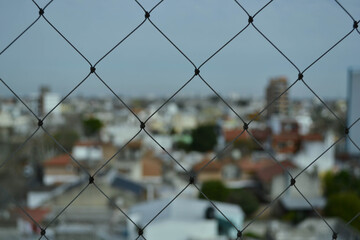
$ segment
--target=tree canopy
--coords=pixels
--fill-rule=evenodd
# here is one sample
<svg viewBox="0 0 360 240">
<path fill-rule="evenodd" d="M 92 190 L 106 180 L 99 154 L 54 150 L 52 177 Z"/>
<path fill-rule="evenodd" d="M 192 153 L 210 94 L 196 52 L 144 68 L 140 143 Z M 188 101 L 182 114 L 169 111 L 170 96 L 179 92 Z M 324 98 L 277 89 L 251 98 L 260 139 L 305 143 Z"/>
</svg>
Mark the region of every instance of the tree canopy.
<svg viewBox="0 0 360 240">
<path fill-rule="evenodd" d="M 356 214 L 360 212 L 360 200 L 359 195 L 353 192 L 349 192 L 347 193 L 340 193 L 331 195 L 328 199 L 328 201 L 325 210 L 326 215 L 331 216 L 337 217 L 341 218 L 346 222 L 350 221 Z M 350 224 L 354 227 L 359 230 L 360 230 L 360 221 L 355 220 Z"/>
<path fill-rule="evenodd" d="M 74 145 L 79 139 L 79 135 L 75 130 L 69 129 L 65 128 L 67 129 L 63 129 L 56 131 L 53 135 L 56 140 L 69 152 L 71 152 Z"/>
<path fill-rule="evenodd" d="M 183 141 L 179 141 L 175 144 L 177 148 L 182 149 L 186 151 L 194 151 L 203 152 L 212 151 L 216 145 L 217 143 L 216 125 L 201 125 L 196 128 L 192 130 L 191 130 L 190 134 L 191 138 L 191 143 L 188 143 Z"/>
<path fill-rule="evenodd" d="M 334 173 L 330 172 L 326 174 L 323 180 L 324 186 L 324 194 L 327 198 L 327 204 L 325 208 L 325 214 L 328 216 L 332 216 L 342 218 L 346 222 L 350 221 L 356 214 L 360 212 L 360 179 L 353 175 L 349 172 L 345 171 L 340 171 L 342 172 Z M 359 230 L 360 230 L 360 221 L 354 221 L 350 224 Z"/>
<path fill-rule="evenodd" d="M 97 135 L 102 127 L 103 127 L 103 124 L 99 119 L 92 117 L 88 118 L 83 120 L 83 126 L 85 135 L 89 137 Z"/>
<path fill-rule="evenodd" d="M 212 181 L 207 181 L 202 184 L 201 190 L 210 200 L 219 201 L 223 202 L 227 200 L 229 193 L 229 191 L 221 181 L 215 180 L 210 180 Z M 206 199 L 200 192 L 199 194 L 199 198 L 204 199 Z"/>
<path fill-rule="evenodd" d="M 257 210 L 259 206 L 259 202 L 255 195 L 251 191 L 242 189 L 230 189 L 225 186 L 222 181 L 216 180 L 213 180 L 204 182 L 200 190 L 211 200 L 231 203 L 239 205 L 247 216 L 249 216 Z M 206 199 L 200 192 L 199 198 Z"/>
</svg>

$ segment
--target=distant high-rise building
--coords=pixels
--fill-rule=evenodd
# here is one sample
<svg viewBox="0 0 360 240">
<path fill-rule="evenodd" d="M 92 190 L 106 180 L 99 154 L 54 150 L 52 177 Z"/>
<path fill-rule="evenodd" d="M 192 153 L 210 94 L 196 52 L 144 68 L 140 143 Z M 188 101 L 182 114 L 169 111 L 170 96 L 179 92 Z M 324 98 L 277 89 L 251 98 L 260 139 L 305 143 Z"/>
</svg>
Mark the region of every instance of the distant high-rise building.
<svg viewBox="0 0 360 240">
<path fill-rule="evenodd" d="M 279 77 L 277 78 L 272 78 L 269 83 L 266 90 L 266 97 L 267 105 L 269 104 L 282 93 L 288 88 L 287 78 L 283 77 Z M 289 107 L 288 92 L 286 92 L 270 105 L 267 109 L 267 116 L 268 118 L 273 115 L 284 115 L 284 116 L 288 115 L 289 109 L 288 110 Z"/>
<path fill-rule="evenodd" d="M 55 107 L 60 101 L 61 100 L 59 95 L 56 93 L 52 93 L 48 87 L 43 87 L 45 86 L 41 87 L 40 92 L 38 99 L 38 108 L 37 108 L 39 116 L 43 116 L 45 115 Z M 55 108 L 52 113 L 54 115 L 56 115 L 60 113 L 60 108 L 58 107 L 59 108 Z"/>
<path fill-rule="evenodd" d="M 347 101 L 348 105 L 347 110 L 347 126 L 351 125 L 360 118 L 360 69 L 355 70 L 353 69 L 349 69 L 348 74 L 348 84 Z M 360 147 L 360 121 L 359 121 L 351 127 L 349 135 L 350 137 L 357 146 Z M 347 138 L 346 143 L 347 152 L 353 156 L 360 156 L 360 152 L 358 148 Z"/>
</svg>

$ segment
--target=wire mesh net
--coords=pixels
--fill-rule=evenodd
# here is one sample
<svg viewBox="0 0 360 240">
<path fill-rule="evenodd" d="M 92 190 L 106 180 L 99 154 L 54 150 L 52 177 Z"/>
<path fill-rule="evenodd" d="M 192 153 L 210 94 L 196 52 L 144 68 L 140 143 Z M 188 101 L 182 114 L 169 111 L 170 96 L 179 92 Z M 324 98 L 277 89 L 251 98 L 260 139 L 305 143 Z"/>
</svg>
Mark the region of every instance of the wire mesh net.
<svg viewBox="0 0 360 240">
<path fill-rule="evenodd" d="M 40 115 L 34 111 L 10 85 L 7 80 L 0 78 L 2 85 L 10 91 L 13 95 L 27 110 L 32 116 L 37 125 L 27 139 L 20 144 L 17 148 L 12 150 L 12 156 L 1 162 L 0 169 L 5 167 L 13 161 L 15 155 L 22 151 L 36 134 L 43 134 L 51 144 L 53 148 L 57 148 L 64 152 L 64 156 L 70 158 L 73 163 L 85 177 L 82 182 L 79 192 L 74 192 L 72 198 L 59 209 L 58 213 L 52 216 L 51 220 L 44 224 L 40 224 L 37 214 L 26 208 L 23 203 L 16 201 L 11 194 L 6 194 L 12 203 L 18 207 L 23 215 L 31 221 L 36 229 L 39 238 L 51 239 L 47 230 L 61 218 L 77 199 L 89 192 L 89 187 L 93 186 L 96 190 L 93 194 L 99 194 L 109 201 L 112 207 L 131 223 L 137 234 L 134 239 L 146 239 L 146 231 L 148 226 L 173 204 L 182 193 L 190 188 L 196 189 L 202 197 L 208 201 L 215 211 L 223 217 L 224 221 L 229 223 L 238 239 L 243 239 L 244 233 L 260 216 L 288 191 L 292 189 L 299 193 L 311 208 L 314 213 L 328 226 L 328 235 L 325 239 L 336 239 L 343 234 L 341 229 L 335 229 L 309 200 L 304 192 L 297 184 L 305 172 L 325 154 L 337 144 L 345 139 L 349 141 L 360 151 L 359 147 L 350 135 L 352 128 L 359 122 L 360 118 L 348 123 L 339 116 L 335 112 L 320 96 L 315 90 L 311 88 L 306 78 L 306 73 L 311 69 L 316 68 L 316 63 L 322 59 L 342 42 L 350 36 L 360 34 L 358 27 L 360 21 L 355 19 L 341 3 L 335 0 L 332 4 L 343 11 L 348 24 L 343 26 L 347 33 L 330 46 L 326 51 L 302 68 L 285 53 L 257 24 L 257 18 L 274 2 L 270 1 L 256 11 L 248 11 L 240 1 L 234 0 L 234 6 L 239 13 L 247 15 L 247 20 L 234 36 L 225 42 L 215 51 L 209 54 L 208 58 L 201 62 L 193 60 L 181 47 L 176 44 L 176 40 L 167 35 L 152 18 L 156 15 L 156 9 L 161 6 L 166 7 L 166 1 L 160 1 L 150 8 L 145 8 L 139 1 L 135 0 L 137 7 L 143 11 L 144 16 L 137 25 L 109 50 L 103 53 L 101 57 L 94 61 L 89 60 L 76 43 L 71 41 L 71 37 L 64 33 L 48 18 L 46 10 L 53 4 L 53 0 L 43 5 L 33 0 L 38 12 L 38 16 L 0 52 L 0 56 L 10 49 L 17 47 L 15 43 L 42 21 L 50 29 L 61 37 L 63 41 L 73 49 L 73 53 L 81 57 L 84 63 L 88 65 L 87 72 L 62 99 L 46 112 Z M 160 33 L 161 37 L 169 43 L 171 47 L 191 65 L 193 69 L 190 78 L 186 79 L 184 83 L 147 116 L 139 116 L 137 111 L 118 95 L 101 75 L 98 70 L 102 62 L 127 41 L 131 41 L 131 36 L 147 25 L 152 27 L 153 31 Z M 197 79 L 204 83 L 204 87 L 208 88 L 229 110 L 233 115 L 237 117 L 243 129 L 237 133 L 225 147 L 221 149 L 204 164 L 195 171 L 190 171 L 147 129 L 148 125 L 154 117 L 186 87 Z M 96 166 L 86 166 L 74 157 L 65 144 L 54 137 L 52 132 L 47 125 L 47 121 L 60 105 L 67 100 L 74 91 L 83 86 L 91 77 L 110 91 L 114 96 L 128 111 L 138 123 L 138 128 L 120 148 L 112 152 L 108 158 Z M 271 158 L 288 176 L 288 183 L 270 203 L 257 214 L 244 226 L 240 226 L 230 218 L 219 208 L 217 203 L 211 200 L 202 190 L 197 180 L 200 173 L 211 166 L 236 140 L 240 139 L 244 135 L 248 135 L 258 148 L 266 152 Z M 249 120 L 239 114 L 229 101 L 220 95 L 216 88 L 203 76 L 203 67 L 214 59 L 226 48 L 231 48 L 231 43 L 242 36 L 247 34 L 247 29 L 252 29 L 265 40 L 267 44 L 277 52 L 297 73 L 293 78 L 292 84 L 274 95 L 265 107 Z M 300 171 L 295 173 L 266 146 L 257 139 L 251 129 L 256 119 L 263 117 L 270 108 L 291 89 L 300 85 L 309 90 L 315 98 L 321 102 L 321 106 L 327 109 L 341 126 L 343 135 L 334 142 Z M 174 196 L 155 214 L 141 225 L 129 215 L 108 196 L 101 183 L 96 182 L 103 170 L 110 164 L 130 145 L 134 143 L 140 134 L 145 134 L 159 148 L 167 155 L 168 159 L 176 165 L 183 173 L 187 182 L 179 193 Z M 352 218 L 348 220 L 347 226 L 356 220 L 360 214 L 355 212 Z M 225 81 L 220 84 L 227 84 Z"/>
</svg>

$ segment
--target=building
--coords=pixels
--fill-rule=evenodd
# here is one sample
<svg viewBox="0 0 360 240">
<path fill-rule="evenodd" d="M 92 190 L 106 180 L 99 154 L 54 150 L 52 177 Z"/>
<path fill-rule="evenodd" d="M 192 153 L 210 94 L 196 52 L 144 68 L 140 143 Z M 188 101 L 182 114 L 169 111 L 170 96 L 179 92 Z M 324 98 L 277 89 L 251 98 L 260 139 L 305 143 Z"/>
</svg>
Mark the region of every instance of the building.
<svg viewBox="0 0 360 240">
<path fill-rule="evenodd" d="M 214 180 L 222 180 L 222 164 L 217 159 L 208 164 L 211 159 L 206 157 L 200 162 L 194 165 L 192 169 L 195 173 L 199 172 L 197 175 L 197 181 L 202 182 Z M 202 168 L 205 166 L 207 166 L 203 170 Z"/>
<path fill-rule="evenodd" d="M 162 182 L 163 164 L 161 159 L 154 155 L 154 153 L 150 151 L 149 151 L 144 154 L 144 155 L 141 160 L 142 173 L 141 178 L 142 182 L 149 184 L 161 184 Z"/>
<path fill-rule="evenodd" d="M 335 136 L 330 132 L 323 135 L 318 134 L 314 133 L 313 134 L 301 135 L 301 148 L 299 152 L 295 155 L 294 155 L 292 159 L 295 164 L 302 169 L 303 169 L 313 162 L 319 156 L 326 151 L 326 153 L 322 155 L 322 157 L 315 161 L 307 171 L 317 173 L 321 175 L 326 172 L 334 169 L 335 165 L 335 148 L 328 149 L 335 140 Z"/>
<path fill-rule="evenodd" d="M 288 115 L 289 109 L 289 107 L 288 92 L 286 92 L 280 97 L 280 94 L 284 92 L 288 87 L 287 79 L 284 77 L 280 77 L 276 78 L 272 78 L 266 90 L 266 97 L 267 105 L 274 101 L 267 109 L 267 117 L 270 118 L 270 116 L 275 115 Z M 279 97 L 278 99 L 275 101 L 273 100 Z"/>
<path fill-rule="evenodd" d="M 290 188 L 282 194 L 282 196 L 276 204 L 280 204 L 280 208 L 273 208 L 273 210 L 282 212 L 283 211 L 301 211 L 308 214 L 313 214 L 313 207 L 317 209 L 322 209 L 325 207 L 326 201 L 322 196 L 321 189 L 321 184 L 317 174 L 315 174 L 305 171 L 296 180 L 296 185 L 312 205 L 307 203 L 295 188 Z M 288 172 L 293 176 L 295 176 L 302 170 L 292 162 L 286 159 L 285 161 L 279 162 L 282 166 L 275 162 L 271 165 L 265 166 L 257 170 L 256 174 L 259 181 L 263 186 L 267 194 L 265 197 L 271 200 L 276 198 L 289 186 L 291 178 Z M 288 171 L 287 173 L 284 169 Z"/>
<path fill-rule="evenodd" d="M 144 229 L 144 237 L 147 239 L 168 240 L 166 239 L 181 240 L 216 240 L 235 239 L 237 234 L 236 230 L 207 200 L 191 199 L 179 197 L 174 201 Z M 138 204 L 132 207 L 129 212 L 129 216 L 140 226 L 144 226 L 167 204 L 171 201 L 171 199 L 163 199 L 151 201 Z M 218 202 L 213 202 L 234 225 L 241 229 L 245 216 L 242 210 L 238 205 Z M 138 235 L 138 231 L 132 222 L 128 222 L 128 239 L 135 239 Z"/>
<path fill-rule="evenodd" d="M 48 113 L 59 103 L 61 99 L 59 95 L 56 93 L 52 93 L 48 87 L 41 87 L 40 92 L 40 94 L 38 100 L 38 108 L 37 108 L 39 116 L 44 116 Z M 52 111 L 53 116 L 54 114 L 57 115 L 60 113 L 60 108 L 58 107 Z"/>
<path fill-rule="evenodd" d="M 54 157 L 47 160 L 43 163 L 44 171 L 44 184 L 47 185 L 60 185 L 66 183 L 71 183 L 76 181 L 79 179 L 79 175 L 76 164 L 73 161 L 68 154 L 63 154 Z"/>
<path fill-rule="evenodd" d="M 271 221 L 268 225 L 267 230 L 267 239 L 278 240 L 289 240 L 287 239 L 296 240 L 314 240 L 333 239 L 332 237 L 333 233 L 321 218 L 308 218 L 296 225 L 288 223 L 280 222 L 276 220 Z M 336 233 L 338 233 L 337 240 L 356 240 L 360 238 L 359 232 L 354 229 L 350 226 L 339 219 L 335 218 L 325 218 L 326 222 L 331 226 Z"/>
<path fill-rule="evenodd" d="M 101 161 L 104 157 L 103 147 L 102 147 L 101 143 L 97 142 L 87 141 L 80 141 L 82 142 L 77 142 L 74 146 L 72 150 L 72 153 L 73 157 L 86 167 L 93 167 Z"/>
<path fill-rule="evenodd" d="M 351 126 L 355 121 L 359 119 L 360 115 L 360 69 L 355 70 L 351 69 L 348 72 L 348 91 L 347 95 L 348 99 L 347 122 L 347 126 Z M 360 147 L 360 122 L 358 122 L 352 126 L 349 135 L 353 141 Z M 355 156 L 360 156 L 360 152 L 356 146 L 351 142 L 348 137 L 346 140 L 346 145 L 347 151 L 350 155 Z"/>
</svg>

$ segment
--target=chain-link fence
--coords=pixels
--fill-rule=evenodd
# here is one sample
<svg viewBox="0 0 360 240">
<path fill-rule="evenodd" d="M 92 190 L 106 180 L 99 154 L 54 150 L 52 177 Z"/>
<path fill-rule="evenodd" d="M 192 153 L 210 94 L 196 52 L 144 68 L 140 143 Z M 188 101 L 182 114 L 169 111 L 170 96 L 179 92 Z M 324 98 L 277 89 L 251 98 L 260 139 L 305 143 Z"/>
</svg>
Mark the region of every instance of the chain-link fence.
<svg viewBox="0 0 360 240">
<path fill-rule="evenodd" d="M 308 84 L 306 78 L 306 72 L 312 68 L 316 68 L 316 63 L 323 58 L 343 41 L 351 35 L 360 35 L 358 28 L 359 23 L 340 2 L 335 0 L 332 4 L 340 8 L 347 15 L 348 25 L 342 26 L 349 31 L 322 54 L 302 69 L 281 50 L 281 46 L 277 46 L 256 24 L 256 19 L 273 1 L 267 3 L 255 12 L 249 12 L 240 1 L 234 0 L 234 7 L 238 7 L 238 11 L 245 13 L 248 17 L 246 25 L 204 61 L 197 64 L 176 44 L 176 40 L 172 38 L 159 28 L 157 23 L 152 20 L 152 16 L 156 14 L 156 9 L 161 6 L 166 7 L 166 1 L 160 1 L 150 9 L 146 9 L 139 1 L 135 0 L 136 4 L 144 11 L 144 17 L 140 23 L 112 48 L 96 61 L 92 62 L 77 48 L 77 44 L 71 41 L 71 37 L 61 32 L 48 18 L 46 9 L 52 4 L 53 0 L 42 6 L 33 0 L 38 10 L 38 17 L 32 22 L 0 52 L 0 56 L 10 48 L 16 48 L 16 42 L 41 21 L 47 23 L 48 27 L 60 35 L 65 42 L 73 48 L 75 54 L 79 54 L 89 67 L 89 71 L 79 83 L 48 112 L 41 117 L 33 111 L 16 91 L 11 88 L 7 80 L 0 78 L 2 85 L 8 89 L 27 109 L 33 116 L 34 121 L 37 121 L 37 127 L 29 137 L 14 151 L 12 156 L 17 154 L 33 137 L 38 131 L 42 131 L 60 148 L 69 156 L 72 160 L 88 177 L 88 182 L 82 190 L 76 194 L 72 200 L 55 216 L 46 225 L 42 225 L 20 203 L 13 201 L 21 210 L 36 226 L 39 230 L 39 239 L 49 239 L 47 231 L 55 222 L 71 205 L 81 195 L 92 185 L 103 195 L 110 200 L 110 198 L 97 183 L 97 178 L 102 170 L 141 133 L 148 135 L 184 172 L 188 179 L 188 184 L 174 197 L 146 224 L 141 226 L 128 215 L 124 210 L 117 206 L 115 202 L 111 202 L 134 226 L 138 231 L 137 239 L 146 237 L 147 227 L 187 189 L 192 187 L 197 189 L 237 232 L 237 239 L 242 239 L 244 231 L 291 188 L 295 189 L 310 206 L 315 213 L 324 221 L 328 228 L 328 239 L 335 239 L 343 233 L 339 231 L 335 231 L 333 227 L 311 203 L 301 189 L 297 185 L 297 181 L 315 162 L 320 161 L 322 156 L 342 140 L 347 139 L 360 151 L 359 147 L 349 135 L 353 127 L 360 119 L 348 124 L 332 110 Z M 144 26 L 144 24 L 150 24 L 155 32 L 159 32 L 193 67 L 194 71 L 191 77 L 159 107 L 145 119 L 141 119 L 135 111 L 108 85 L 106 80 L 101 77 L 97 71 L 98 65 L 114 51 L 126 41 L 130 41 L 133 34 Z M 129 140 L 111 157 L 95 170 L 93 174 L 76 159 L 72 155 L 48 130 L 46 126 L 48 118 L 58 106 L 66 100 L 76 89 L 81 88 L 82 84 L 88 80 L 90 76 L 94 76 L 107 88 L 111 91 L 114 95 L 138 121 L 139 128 L 136 134 Z M 195 79 L 200 79 L 242 122 L 242 131 L 204 165 L 195 173 L 187 169 L 165 148 L 159 142 L 147 128 L 147 123 L 186 86 Z M 243 134 L 248 134 L 260 148 L 267 152 L 272 159 L 282 170 L 288 174 L 290 180 L 287 187 L 250 221 L 243 227 L 238 226 L 229 219 L 215 203 L 204 194 L 196 181 L 197 175 L 209 166 Z M 233 108 L 204 77 L 201 73 L 202 68 L 221 51 L 229 45 L 235 39 L 243 35 L 248 28 L 252 28 L 294 68 L 298 74 L 294 76 L 292 84 L 272 100 L 248 122 Z M 296 175 L 292 174 L 276 157 L 269 149 L 261 144 L 250 130 L 254 120 L 264 113 L 273 103 L 296 85 L 303 85 L 328 109 L 342 127 L 343 134 L 322 153 Z M 347 226 L 359 217 L 360 213 L 354 212 L 353 218 L 348 220 Z M 0 168 L 4 168 L 8 163 L 12 161 L 11 157 L 0 163 Z"/>
</svg>

